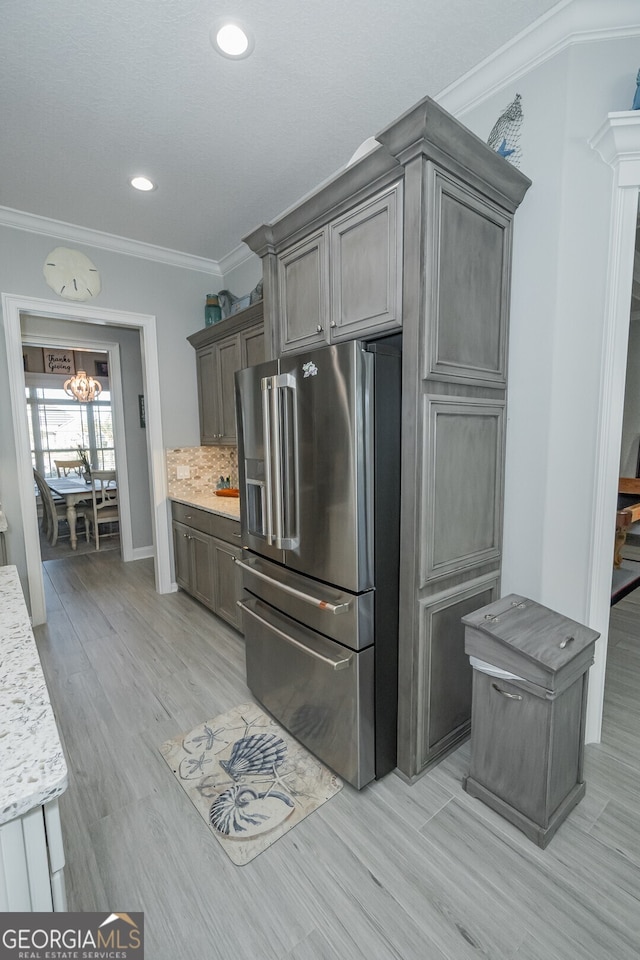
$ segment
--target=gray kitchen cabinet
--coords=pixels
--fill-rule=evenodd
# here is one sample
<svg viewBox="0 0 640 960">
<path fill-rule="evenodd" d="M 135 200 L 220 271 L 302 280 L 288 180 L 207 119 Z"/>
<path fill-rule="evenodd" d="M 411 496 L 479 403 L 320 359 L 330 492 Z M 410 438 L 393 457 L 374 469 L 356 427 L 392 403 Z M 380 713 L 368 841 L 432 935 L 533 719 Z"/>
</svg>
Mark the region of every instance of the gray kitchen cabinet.
<svg viewBox="0 0 640 960">
<path fill-rule="evenodd" d="M 264 358 L 264 332 L 262 318 L 262 300 L 235 315 L 200 331 L 187 338 L 196 350 L 196 367 L 201 445 L 236 445 L 235 397 L 234 375 L 237 369 L 261 362 Z"/>
<path fill-rule="evenodd" d="M 242 576 L 241 571 L 234 561 L 241 558 L 242 552 L 241 548 L 219 540 L 213 540 L 215 591 L 215 612 L 221 617 L 237 629 L 241 631 L 241 612 L 237 604 L 243 593 Z"/>
<path fill-rule="evenodd" d="M 361 203 L 329 225 L 330 302 L 329 329 L 329 341 L 374 335 L 401 326 L 402 308 L 402 182 L 397 182 L 388 189 Z"/>
<path fill-rule="evenodd" d="M 401 452 L 397 767 L 410 781 L 467 737 L 470 729 L 472 674 L 464 649 L 463 616 L 500 597 L 509 307 L 513 216 L 531 181 L 427 97 L 376 136 L 379 145 L 276 220 L 259 228 L 243 239 L 263 262 L 266 353 L 273 358 L 317 343 L 402 333 L 402 423 Z"/>
<path fill-rule="evenodd" d="M 219 430 L 219 422 L 217 396 L 216 363 L 216 348 L 214 344 L 196 351 L 196 368 L 200 433 L 201 444 L 207 445 L 216 444 Z"/>
<path fill-rule="evenodd" d="M 217 400 L 218 422 L 218 435 L 217 442 L 221 444 L 235 444 L 237 436 L 235 414 L 235 383 L 234 379 L 235 371 L 243 366 L 241 358 L 241 343 L 239 333 L 219 341 L 216 345 L 216 359 L 215 374 L 218 391 Z"/>
<path fill-rule="evenodd" d="M 329 296 L 327 242 L 327 230 L 323 229 L 278 255 L 279 300 L 281 305 L 280 326 L 280 337 L 282 345 L 282 352 L 299 350 L 325 341 L 327 334 Z"/>
<path fill-rule="evenodd" d="M 263 323 L 252 326 L 240 332 L 242 366 L 254 366 L 264 361 L 265 357 L 264 330 Z"/>
<path fill-rule="evenodd" d="M 172 501 L 172 523 L 176 582 L 180 587 L 200 601 L 213 612 L 240 631 L 241 625 L 237 603 L 242 595 L 242 582 L 239 569 L 233 561 L 241 557 L 239 521 L 218 515 L 205 510 Z"/>
<path fill-rule="evenodd" d="M 297 352 L 310 346 L 379 333 L 401 325 L 402 275 L 402 182 L 397 182 L 382 192 L 366 199 L 310 236 L 279 253 L 277 259 L 280 310 L 279 341 L 281 354 Z"/>
<path fill-rule="evenodd" d="M 215 609 L 214 591 L 213 548 L 212 539 L 207 533 L 202 533 L 195 528 L 175 521 L 173 525 L 174 553 L 176 568 L 176 582 L 189 593 L 211 609 Z"/>
</svg>

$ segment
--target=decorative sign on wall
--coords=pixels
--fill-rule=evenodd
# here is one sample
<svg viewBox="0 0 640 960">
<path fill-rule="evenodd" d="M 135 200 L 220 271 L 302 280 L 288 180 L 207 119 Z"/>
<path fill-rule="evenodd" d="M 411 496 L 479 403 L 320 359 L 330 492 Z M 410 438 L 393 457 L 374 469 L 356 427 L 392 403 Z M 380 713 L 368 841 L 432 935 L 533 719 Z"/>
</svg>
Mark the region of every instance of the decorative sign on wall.
<svg viewBox="0 0 640 960">
<path fill-rule="evenodd" d="M 72 351 L 60 351 L 43 349 L 44 371 L 51 374 L 63 374 L 67 375 L 75 373 L 75 367 L 73 353 Z"/>
</svg>

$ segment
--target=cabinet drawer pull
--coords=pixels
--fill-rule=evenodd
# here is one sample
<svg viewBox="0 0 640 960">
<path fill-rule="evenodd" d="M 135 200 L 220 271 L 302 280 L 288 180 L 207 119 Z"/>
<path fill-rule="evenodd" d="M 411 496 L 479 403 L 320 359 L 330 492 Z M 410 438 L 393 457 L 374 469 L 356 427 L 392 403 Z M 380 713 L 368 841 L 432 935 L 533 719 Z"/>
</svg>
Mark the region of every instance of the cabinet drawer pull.
<svg viewBox="0 0 640 960">
<path fill-rule="evenodd" d="M 492 683 L 492 688 L 497 692 L 503 696 L 509 699 L 520 701 L 524 698 L 520 695 L 510 693 L 501 689 L 494 683 Z"/>
<path fill-rule="evenodd" d="M 318 333 L 319 333 L 323 332 L 323 328 L 322 325 L 318 324 L 316 329 Z"/>
<path fill-rule="evenodd" d="M 331 321 L 330 326 L 331 328 L 335 328 L 337 326 L 337 322 L 335 321 Z"/>
</svg>

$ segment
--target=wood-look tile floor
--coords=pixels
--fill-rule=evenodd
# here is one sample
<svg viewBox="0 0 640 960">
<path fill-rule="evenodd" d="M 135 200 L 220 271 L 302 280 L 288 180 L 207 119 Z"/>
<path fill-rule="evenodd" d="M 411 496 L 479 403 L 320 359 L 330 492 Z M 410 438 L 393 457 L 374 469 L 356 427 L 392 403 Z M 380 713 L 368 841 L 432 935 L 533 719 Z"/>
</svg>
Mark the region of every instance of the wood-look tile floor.
<svg viewBox="0 0 640 960">
<path fill-rule="evenodd" d="M 49 620 L 36 634 L 70 770 L 70 787 L 61 799 L 69 909 L 83 911 L 144 911 L 147 960 L 472 960 L 638 960 L 640 953 L 640 598 L 633 594 L 613 608 L 602 744 L 586 747 L 587 794 L 543 852 L 461 787 L 470 751 L 465 744 L 411 787 L 393 774 L 359 792 L 349 786 L 247 866 L 233 866 L 165 765 L 157 747 L 165 740 L 252 697 L 245 684 L 242 638 L 182 592 L 160 597 L 154 591 L 152 561 L 123 564 L 115 551 L 51 561 L 44 564 Z"/>
</svg>

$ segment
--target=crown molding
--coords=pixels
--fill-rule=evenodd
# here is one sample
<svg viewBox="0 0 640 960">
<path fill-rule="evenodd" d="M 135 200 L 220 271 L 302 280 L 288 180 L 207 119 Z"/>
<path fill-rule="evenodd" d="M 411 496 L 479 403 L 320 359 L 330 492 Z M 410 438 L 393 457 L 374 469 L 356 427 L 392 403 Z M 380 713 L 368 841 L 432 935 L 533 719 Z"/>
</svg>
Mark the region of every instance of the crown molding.
<svg viewBox="0 0 640 960">
<path fill-rule="evenodd" d="M 434 99 L 449 112 L 459 118 L 545 62 L 551 59 L 574 44 L 601 40 L 640 36 L 640 11 L 637 0 L 618 0 L 614 3 L 603 3 L 599 0 L 563 0 L 553 8 L 458 80 L 444 89 Z"/>
<path fill-rule="evenodd" d="M 604 162 L 617 169 L 618 185 L 622 187 L 629 186 L 637 188 L 640 184 L 640 111 L 611 112 L 605 121 L 589 143 L 592 148 L 597 151 Z"/>
<path fill-rule="evenodd" d="M 0 224 L 16 229 L 64 240 L 185 269 L 192 270 L 222 279 L 223 274 L 218 261 L 212 260 L 127 238 L 6 207 L 0 206 Z"/>
<path fill-rule="evenodd" d="M 241 243 L 221 259 L 217 263 L 220 270 L 223 276 L 245 263 L 251 260 L 256 259 L 256 255 L 249 249 L 245 243 Z"/>
</svg>

